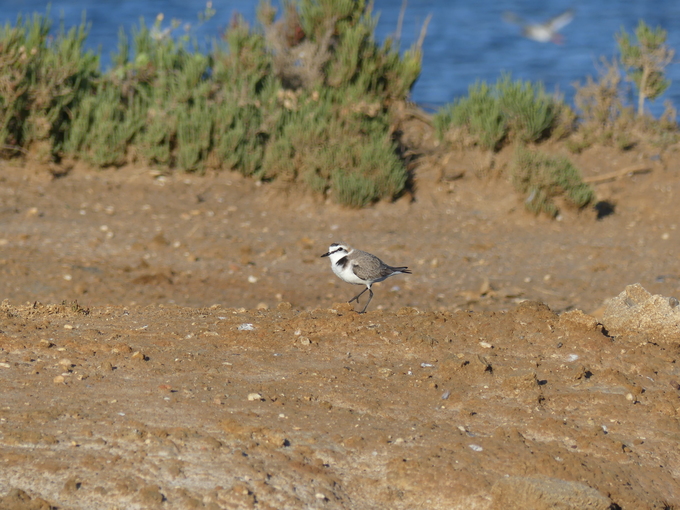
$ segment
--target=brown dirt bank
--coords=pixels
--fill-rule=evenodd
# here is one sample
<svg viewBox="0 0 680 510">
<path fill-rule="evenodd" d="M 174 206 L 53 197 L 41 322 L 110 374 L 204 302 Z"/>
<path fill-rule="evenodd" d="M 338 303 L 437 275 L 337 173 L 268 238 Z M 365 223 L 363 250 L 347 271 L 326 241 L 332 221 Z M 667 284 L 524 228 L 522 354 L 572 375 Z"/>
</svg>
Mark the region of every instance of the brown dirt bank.
<svg viewBox="0 0 680 510">
<path fill-rule="evenodd" d="M 637 281 L 654 294 L 678 297 L 679 203 L 675 153 L 618 153 L 598 148 L 576 158 L 588 177 L 646 164 L 651 170 L 597 185 L 598 196 L 615 210 L 598 221 L 596 210 L 563 210 L 561 222 L 528 215 L 506 182 L 475 177 L 504 163 L 473 153 L 428 160 L 417 170 L 415 195 L 359 211 L 348 210 L 271 185 L 253 183 L 234 174 L 162 176 L 143 167 L 99 172 L 80 167 L 55 180 L 44 168 L 0 166 L 0 297 L 9 299 L 0 309 L 0 383 L 4 389 L 0 411 L 0 508 L 492 508 L 512 501 L 521 509 L 559 497 L 577 508 L 587 500 L 593 508 L 668 508 L 680 506 L 679 403 L 678 342 L 639 332 L 608 337 L 593 319 L 567 310 L 580 309 L 599 317 L 603 303 Z M 338 303 L 358 292 L 335 277 L 321 255 L 335 241 L 344 241 L 414 271 L 377 285 L 368 314 L 358 315 Z"/>
<path fill-rule="evenodd" d="M 391 265 L 409 265 L 414 275 L 398 276 L 378 285 L 371 309 L 413 306 L 423 310 L 505 310 L 526 299 L 542 301 L 558 312 L 574 308 L 594 313 L 627 285 L 637 282 L 654 294 L 675 295 L 680 279 L 677 257 L 679 250 L 680 185 L 675 172 L 680 160 L 598 150 L 581 156 L 579 165 L 588 177 L 647 162 L 651 171 L 597 185 L 598 198 L 612 206 L 615 212 L 599 220 L 593 207 L 580 212 L 563 207 L 561 221 L 529 215 L 508 182 L 474 177 L 489 157 L 472 153 L 423 164 L 417 173 L 415 198 L 408 194 L 393 204 L 381 203 L 363 210 L 349 210 L 269 184 L 259 185 L 232 172 L 208 176 L 184 175 L 163 176 L 147 168 L 95 171 L 77 167 L 64 177 L 55 179 L 43 168 L 3 166 L 0 172 L 0 295 L 14 303 L 78 301 L 84 306 L 119 304 L 173 304 L 198 307 L 216 304 L 237 307 L 275 306 L 280 300 L 291 302 L 295 308 L 310 309 L 351 298 L 358 290 L 334 277 L 326 259 L 318 258 L 332 242 L 343 241 L 375 254 Z M 466 174 L 461 180 L 445 181 L 457 169 Z"/>
<path fill-rule="evenodd" d="M 678 346 L 654 344 L 639 336 L 608 338 L 594 320 L 576 311 L 558 317 L 544 305 L 529 301 L 508 312 L 420 312 L 411 308 L 356 315 L 347 304 L 303 312 L 283 303 L 275 310 L 149 306 L 98 306 L 85 313 L 70 306 L 2 306 L 0 314 L 3 402 L 0 410 L 1 494 L 17 488 L 60 508 L 493 508 L 499 492 L 509 491 L 518 508 L 528 508 L 523 493 L 497 484 L 548 477 L 595 489 L 597 497 L 624 508 L 665 508 L 680 504 L 679 408 Z M 581 496 L 570 486 L 559 494 L 567 502 Z"/>
</svg>

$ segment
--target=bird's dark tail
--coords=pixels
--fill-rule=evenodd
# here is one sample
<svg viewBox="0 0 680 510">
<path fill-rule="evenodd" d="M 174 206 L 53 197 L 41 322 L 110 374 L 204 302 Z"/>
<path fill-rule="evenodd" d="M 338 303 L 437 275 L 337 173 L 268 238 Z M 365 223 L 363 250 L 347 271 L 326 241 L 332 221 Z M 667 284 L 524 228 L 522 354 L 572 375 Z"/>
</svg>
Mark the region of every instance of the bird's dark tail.
<svg viewBox="0 0 680 510">
<path fill-rule="evenodd" d="M 397 272 L 407 274 L 412 274 L 412 272 L 405 266 L 401 267 L 390 267 L 390 268 L 393 272 Z"/>
</svg>

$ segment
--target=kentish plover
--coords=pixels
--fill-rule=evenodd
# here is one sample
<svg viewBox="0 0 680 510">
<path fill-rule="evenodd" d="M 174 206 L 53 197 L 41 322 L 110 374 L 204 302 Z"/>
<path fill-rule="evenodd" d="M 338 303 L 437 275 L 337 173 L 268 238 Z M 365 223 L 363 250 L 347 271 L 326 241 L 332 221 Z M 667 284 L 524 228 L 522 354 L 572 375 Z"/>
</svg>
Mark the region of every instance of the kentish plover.
<svg viewBox="0 0 680 510">
<path fill-rule="evenodd" d="M 360 313 L 364 313 L 373 296 L 372 283 L 380 282 L 396 274 L 411 274 L 407 267 L 393 267 L 384 263 L 377 257 L 369 253 L 352 248 L 345 244 L 339 243 L 334 243 L 329 246 L 329 251 L 320 257 L 330 257 L 332 270 L 339 278 L 348 283 L 363 285 L 367 287 L 348 302 L 350 303 L 356 300 L 367 290 L 369 291 L 369 299 Z"/>
</svg>

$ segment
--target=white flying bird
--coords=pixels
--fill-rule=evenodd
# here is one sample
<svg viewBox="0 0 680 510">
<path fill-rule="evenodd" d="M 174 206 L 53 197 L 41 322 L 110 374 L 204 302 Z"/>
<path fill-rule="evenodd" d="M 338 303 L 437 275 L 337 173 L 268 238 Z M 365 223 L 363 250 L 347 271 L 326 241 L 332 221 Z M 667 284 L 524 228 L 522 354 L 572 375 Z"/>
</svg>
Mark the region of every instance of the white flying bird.
<svg viewBox="0 0 680 510">
<path fill-rule="evenodd" d="M 563 37 L 559 32 L 561 29 L 572 21 L 574 17 L 574 10 L 570 9 L 555 17 L 554 17 L 543 23 L 530 24 L 512 12 L 508 12 L 504 13 L 503 18 L 506 22 L 517 24 L 521 26 L 523 36 L 542 43 L 548 42 L 552 42 L 556 44 L 563 44 Z"/>
</svg>

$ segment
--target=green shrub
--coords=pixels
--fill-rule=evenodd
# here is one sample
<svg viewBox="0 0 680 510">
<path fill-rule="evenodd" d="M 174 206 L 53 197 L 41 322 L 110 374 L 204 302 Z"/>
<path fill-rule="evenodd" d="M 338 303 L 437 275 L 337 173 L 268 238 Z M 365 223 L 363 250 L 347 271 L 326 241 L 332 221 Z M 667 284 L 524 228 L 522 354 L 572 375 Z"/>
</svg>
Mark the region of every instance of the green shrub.
<svg viewBox="0 0 680 510">
<path fill-rule="evenodd" d="M 492 87 L 483 82 L 478 82 L 471 86 L 467 97 L 457 99 L 453 104 L 443 108 L 435 115 L 434 122 L 439 139 L 443 139 L 447 131 L 453 126 L 465 128 L 478 144 L 487 150 L 498 150 L 505 141 L 535 142 L 550 135 L 551 131 L 557 126 L 559 117 L 565 105 L 545 93 L 542 84 L 535 85 L 530 82 L 512 81 L 510 75 L 505 75 Z"/>
<path fill-rule="evenodd" d="M 525 143 L 534 142 L 548 135 L 556 120 L 557 115 L 562 106 L 557 103 L 552 97 L 546 94 L 542 84 L 535 84 L 519 81 L 512 82 L 510 76 L 506 75 L 496 85 L 496 93 L 502 114 L 506 118 L 511 140 L 518 140 Z"/>
<path fill-rule="evenodd" d="M 213 153 L 224 168 L 236 170 L 247 176 L 262 178 L 265 150 L 287 115 L 287 111 L 277 103 L 277 93 L 282 92 L 280 81 L 272 75 L 272 56 L 267 50 L 264 34 L 252 30 L 241 17 L 236 17 L 225 35 L 226 47 L 218 46 L 213 55 L 213 80 L 220 85 L 213 98 L 216 104 L 213 135 Z M 290 155 L 282 154 L 282 164 L 288 163 Z M 260 16 L 265 15 L 263 6 L 260 10 Z"/>
<path fill-rule="evenodd" d="M 70 122 L 70 112 L 77 109 L 81 100 L 92 87 L 98 73 L 99 59 L 94 53 L 82 51 L 88 30 L 84 21 L 78 28 L 73 28 L 67 32 L 61 26 L 54 39 L 50 38 L 51 23 L 47 17 L 36 14 L 30 20 L 19 16 L 15 26 L 7 24 L 0 29 L 0 145 L 5 155 L 10 155 L 17 150 L 28 150 L 39 146 L 45 157 L 52 158 L 60 151 Z"/>
<path fill-rule="evenodd" d="M 303 183 L 312 190 L 330 195 L 339 204 L 360 207 L 381 198 L 396 196 L 405 186 L 407 173 L 391 138 L 390 106 L 397 101 L 403 101 L 420 72 L 421 53 L 418 45 L 401 57 L 389 40 L 380 48 L 373 40 L 375 21 L 364 1 L 301 0 L 297 5 L 287 4 L 282 18 L 275 22 L 275 11 L 267 2 L 261 7 L 259 18 L 263 26 L 264 41 L 272 60 L 253 65 L 253 58 L 248 59 L 249 65 L 259 71 L 271 69 L 280 84 L 274 99 L 268 86 L 262 86 L 259 101 L 265 114 L 259 120 L 258 132 L 265 143 L 260 170 L 253 169 L 258 177 Z M 263 44 L 259 39 L 245 43 L 251 35 L 241 29 L 238 47 L 250 54 L 250 48 Z M 268 79 L 262 83 L 272 85 Z"/>
<path fill-rule="evenodd" d="M 594 192 L 591 186 L 583 182 L 580 173 L 568 159 L 563 157 L 553 157 L 543 153 L 530 151 L 518 145 L 514 155 L 511 171 L 511 181 L 516 190 L 526 196 L 524 202 L 527 209 L 536 214 L 544 212 L 553 217 L 559 213 L 554 201 L 555 196 L 563 195 L 575 206 L 581 208 L 590 203 L 594 198 Z"/>
<path fill-rule="evenodd" d="M 395 146 L 389 135 L 388 115 L 383 112 L 376 113 L 375 117 L 368 116 L 363 110 L 371 107 L 362 104 L 351 95 L 344 97 L 342 93 L 326 90 L 322 97 L 315 99 L 315 94 L 303 94 L 297 97 L 297 110 L 289 112 L 286 122 L 267 146 L 263 166 L 266 170 L 263 177 L 269 179 L 276 178 L 291 182 L 299 179 L 314 191 L 330 195 L 338 203 L 354 207 L 362 207 L 380 198 L 396 196 L 404 187 L 407 179 L 407 171 L 397 155 Z"/>
<path fill-rule="evenodd" d="M 642 116 L 644 112 L 644 102 L 647 98 L 653 100 L 660 96 L 670 85 L 670 81 L 664 75 L 665 68 L 673 61 L 674 51 L 665 44 L 667 32 L 660 27 L 653 29 L 640 20 L 635 32 L 637 44 L 633 43 L 629 34 L 623 29 L 616 37 L 621 55 L 621 63 L 626 67 L 628 79 L 634 83 L 638 91 L 638 116 Z"/>
<path fill-rule="evenodd" d="M 202 169 L 207 159 L 211 147 L 214 116 L 211 111 L 212 107 L 205 97 L 198 96 L 191 104 L 183 103 L 178 110 L 177 125 L 177 167 L 187 171 Z"/>
<path fill-rule="evenodd" d="M 118 89 L 123 103 L 127 104 L 132 98 L 140 97 L 145 114 L 145 122 L 135 135 L 132 141 L 138 155 L 148 163 L 165 165 L 188 171 L 202 168 L 211 145 L 211 136 L 214 112 L 208 105 L 211 93 L 215 86 L 208 78 L 212 62 L 211 57 L 191 50 L 186 39 L 181 38 L 176 41 L 169 37 L 159 37 L 162 18 L 158 17 L 150 30 L 141 19 L 139 29 L 133 31 L 133 45 L 134 61 L 127 55 L 127 38 L 123 32 L 120 37 L 119 54 L 113 56 L 118 65 L 112 72 L 118 80 L 114 82 Z"/>
<path fill-rule="evenodd" d="M 479 82 L 469 88 L 468 97 L 456 100 L 453 105 L 442 108 L 434 117 L 434 125 L 439 138 L 443 139 L 445 132 L 452 126 L 465 127 L 483 148 L 490 150 L 497 150 L 507 133 L 507 121 L 502 113 L 499 100 L 494 96 L 493 90 L 484 82 Z"/>
<path fill-rule="evenodd" d="M 127 108 L 121 101 L 119 90 L 102 81 L 93 93 L 83 99 L 79 108 L 73 112 L 73 118 L 63 148 L 65 154 L 82 159 L 96 166 L 103 167 L 113 165 L 120 165 L 126 162 L 127 150 L 130 142 L 145 124 L 145 110 L 141 104 L 141 98 L 134 98 Z"/>
<path fill-rule="evenodd" d="M 396 197 L 405 187 L 407 173 L 393 139 L 393 105 L 403 101 L 420 73 L 422 40 L 402 56 L 389 38 L 381 47 L 373 41 L 376 20 L 365 0 L 302 0 L 286 2 L 280 20 L 269 3 L 263 1 L 258 12 L 260 27 L 252 28 L 240 17 L 235 17 L 221 42 L 214 41 L 213 50 L 203 55 L 188 35 L 173 37 L 179 22 L 164 26 L 162 14 L 148 27 L 142 19 L 129 38 L 121 28 L 117 53 L 112 54 L 113 69 L 105 75 L 98 74 L 98 57 L 82 53 L 86 25 L 58 35 L 53 45 L 47 43 L 50 24 L 39 15 L 29 24 L 20 19 L 16 28 L 6 26 L 0 37 L 0 61 L 5 78 L 0 80 L 0 143 L 15 150 L 23 150 L 34 141 L 49 139 L 52 156 L 79 158 L 98 166 L 119 165 L 134 160 L 184 171 L 200 171 L 208 166 L 236 170 L 247 176 L 305 186 L 349 206 L 360 207 L 378 199 Z M 215 13 L 206 9 L 203 20 Z"/>
<path fill-rule="evenodd" d="M 287 3 L 282 18 L 275 22 L 275 11 L 267 1 L 261 6 L 259 18 L 263 26 L 267 45 L 273 56 L 273 65 L 275 73 L 285 86 L 292 88 L 310 88 L 322 85 L 337 89 L 353 86 L 386 102 L 403 100 L 420 74 L 422 56 L 419 42 L 401 56 L 389 37 L 381 47 L 374 42 L 374 35 L 377 17 L 372 16 L 371 4 L 363 0 L 300 0 Z"/>
<path fill-rule="evenodd" d="M 230 101 L 223 101 L 217 105 L 213 134 L 213 150 L 222 167 L 240 171 L 244 176 L 260 177 L 267 139 L 260 129 L 264 122 L 261 109 L 253 105 L 240 106 Z"/>
</svg>

